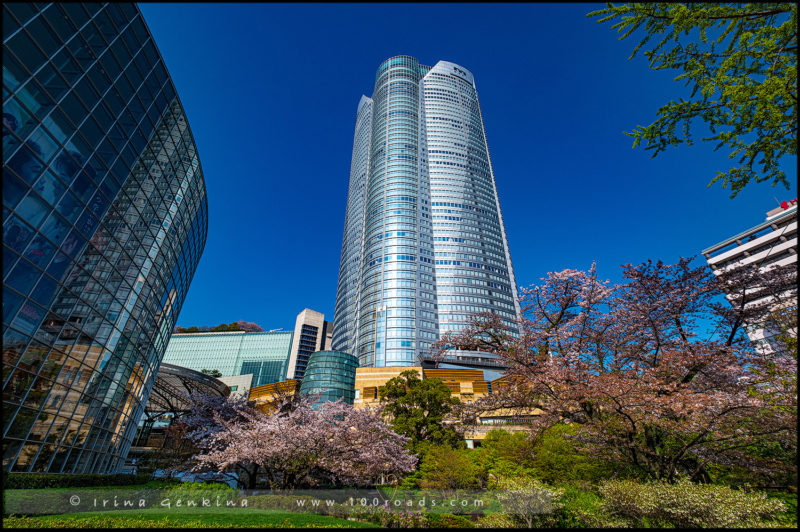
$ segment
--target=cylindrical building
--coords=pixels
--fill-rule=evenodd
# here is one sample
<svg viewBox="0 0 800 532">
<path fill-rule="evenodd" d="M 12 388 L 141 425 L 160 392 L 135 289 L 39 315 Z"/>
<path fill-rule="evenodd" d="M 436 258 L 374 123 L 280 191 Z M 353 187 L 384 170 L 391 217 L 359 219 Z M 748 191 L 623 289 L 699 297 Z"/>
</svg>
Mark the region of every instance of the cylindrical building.
<svg viewBox="0 0 800 532">
<path fill-rule="evenodd" d="M 361 366 L 413 366 L 431 357 L 430 346 L 444 333 L 462 328 L 472 314 L 487 311 L 497 313 L 515 332 L 520 313 L 515 280 L 473 76 L 465 68 L 442 60 L 433 67 L 421 65 L 413 57 L 399 56 L 384 61 L 379 67 L 372 99 L 362 97 L 357 118 L 334 325 L 333 348 L 358 355 Z M 484 361 L 492 355 L 459 352 L 460 360 Z"/>
<path fill-rule="evenodd" d="M 335 351 L 319 351 L 311 354 L 300 388 L 300 393 L 307 395 L 321 394 L 315 403 L 319 404 L 323 402 L 334 401 L 340 398 L 352 406 L 355 393 L 355 372 L 358 366 L 358 361 L 355 356 L 347 353 Z"/>
<path fill-rule="evenodd" d="M 4 470 L 61 473 L 114 473 L 127 454 L 167 344 L 206 241 L 208 214 L 205 185 L 194 140 L 174 86 L 139 10 L 134 4 L 96 3 L 8 3 L 3 5 L 4 90 L 3 113 L 3 348 Z"/>
</svg>

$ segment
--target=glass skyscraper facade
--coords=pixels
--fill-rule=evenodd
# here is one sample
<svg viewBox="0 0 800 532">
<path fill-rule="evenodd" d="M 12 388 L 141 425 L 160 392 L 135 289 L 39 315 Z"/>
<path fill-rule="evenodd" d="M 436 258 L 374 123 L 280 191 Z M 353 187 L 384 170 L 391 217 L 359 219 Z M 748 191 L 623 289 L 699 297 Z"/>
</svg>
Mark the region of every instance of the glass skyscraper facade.
<svg viewBox="0 0 800 532">
<path fill-rule="evenodd" d="M 498 314 L 515 332 L 520 312 L 515 281 L 474 78 L 468 70 L 444 60 L 432 67 L 421 65 L 414 57 L 400 56 L 383 61 L 378 70 L 372 98 L 362 97 L 358 107 L 335 312 L 332 349 L 357 354 L 361 366 L 413 366 L 430 355 L 430 347 L 444 332 L 460 330 L 472 314 L 488 311 Z M 478 357 L 477 353 L 459 353 L 463 357 Z"/>
<path fill-rule="evenodd" d="M 83 473 L 114 473 L 127 454 L 179 312 L 206 241 L 208 211 L 204 181 L 195 145 L 184 111 L 162 59 L 138 8 L 134 4 L 4 3 L 3 14 L 3 470 L 7 471 Z"/>
</svg>

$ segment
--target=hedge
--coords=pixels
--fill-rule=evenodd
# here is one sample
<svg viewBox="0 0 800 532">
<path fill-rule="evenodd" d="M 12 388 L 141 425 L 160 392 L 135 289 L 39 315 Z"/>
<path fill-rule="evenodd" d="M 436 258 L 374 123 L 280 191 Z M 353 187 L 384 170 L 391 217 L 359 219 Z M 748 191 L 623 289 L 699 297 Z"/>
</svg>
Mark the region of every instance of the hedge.
<svg viewBox="0 0 800 532">
<path fill-rule="evenodd" d="M 151 474 L 118 474 L 114 475 L 92 474 L 50 474 L 28 473 L 5 473 L 3 477 L 3 489 L 30 489 L 53 488 L 108 486 L 120 486 L 144 484 L 151 480 Z"/>
</svg>

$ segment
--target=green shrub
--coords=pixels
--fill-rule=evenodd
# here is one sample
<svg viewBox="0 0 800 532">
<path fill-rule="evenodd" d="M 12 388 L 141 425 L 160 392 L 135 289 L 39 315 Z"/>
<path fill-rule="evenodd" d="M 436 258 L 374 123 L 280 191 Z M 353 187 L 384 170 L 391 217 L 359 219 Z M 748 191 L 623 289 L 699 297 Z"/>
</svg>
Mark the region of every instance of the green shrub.
<svg viewBox="0 0 800 532">
<path fill-rule="evenodd" d="M 699 484 L 683 481 L 676 484 L 642 483 L 626 480 L 607 481 L 599 488 L 603 499 L 603 508 L 608 514 L 622 518 L 631 526 L 651 526 L 688 528 L 703 527 L 757 527 L 765 525 L 771 520 L 779 519 L 786 506 L 780 500 L 768 498 L 766 493 L 733 490 L 726 486 Z"/>
<path fill-rule="evenodd" d="M 316 497 L 297 495 L 292 496 L 288 495 L 266 494 L 262 495 L 247 496 L 248 508 L 279 510 L 283 510 L 295 512 L 303 512 L 342 517 L 356 516 L 351 512 L 349 507 L 339 503 L 329 506 L 326 504 L 312 505 Z"/>
<path fill-rule="evenodd" d="M 576 443 L 568 437 L 575 434 L 579 430 L 576 425 L 558 424 L 549 428 L 541 435 L 533 448 L 533 457 L 529 464 L 534 476 L 546 483 L 554 485 L 565 484 L 596 483 L 613 476 L 627 478 L 635 475 L 631 468 L 620 464 L 614 464 L 589 455 L 576 449 Z"/>
<path fill-rule="evenodd" d="M 472 521 L 464 517 L 450 514 L 438 514 L 432 513 L 427 515 L 427 519 L 429 527 L 434 528 L 472 528 L 476 526 Z"/>
<path fill-rule="evenodd" d="M 151 480 L 151 476 L 147 474 L 132 475 L 126 474 L 107 475 L 99 474 L 51 474 L 29 473 L 8 473 L 3 476 L 3 489 L 29 489 L 52 488 L 110 486 L 120 486 L 144 484 Z"/>
<path fill-rule="evenodd" d="M 381 510 L 374 514 L 377 518 L 377 524 L 383 527 L 390 528 L 426 528 L 429 526 L 427 518 L 423 513 L 404 510 L 397 511 L 387 510 Z"/>
<path fill-rule="evenodd" d="M 478 520 L 477 527 L 482 528 L 521 528 L 523 525 L 512 517 L 502 513 L 492 513 Z"/>
<path fill-rule="evenodd" d="M 422 476 L 418 482 L 420 487 L 441 490 L 474 489 L 479 488 L 483 482 L 481 468 L 472 462 L 468 449 L 454 449 L 448 445 L 431 445 L 426 450 L 421 462 L 419 471 Z"/>
<path fill-rule="evenodd" d="M 563 485 L 567 484 L 587 486 L 613 476 L 628 478 L 637 476 L 637 472 L 630 467 L 622 464 L 613 464 L 576 450 L 576 443 L 568 437 L 578 432 L 576 425 L 558 424 L 549 428 L 539 435 L 535 443 L 529 439 L 528 434 L 519 432 L 511 433 L 504 430 L 493 430 L 489 432 L 479 448 L 473 451 L 472 457 L 475 463 L 481 467 L 486 475 L 490 474 L 496 477 L 532 477 L 551 485 Z"/>
<path fill-rule="evenodd" d="M 789 526 L 797 527 L 797 515 L 798 517 L 797 509 L 798 497 L 797 493 L 777 492 L 767 492 L 768 497 L 782 501 L 786 508 L 783 514 L 782 520 Z"/>
<path fill-rule="evenodd" d="M 503 507 L 503 512 L 519 523 L 525 523 L 528 528 L 535 527 L 547 527 L 554 526 L 557 519 L 555 514 L 564 507 L 560 501 L 564 493 L 563 489 L 553 488 L 529 477 L 520 477 L 518 478 L 502 478 L 496 483 L 499 490 L 497 496 Z"/>
</svg>

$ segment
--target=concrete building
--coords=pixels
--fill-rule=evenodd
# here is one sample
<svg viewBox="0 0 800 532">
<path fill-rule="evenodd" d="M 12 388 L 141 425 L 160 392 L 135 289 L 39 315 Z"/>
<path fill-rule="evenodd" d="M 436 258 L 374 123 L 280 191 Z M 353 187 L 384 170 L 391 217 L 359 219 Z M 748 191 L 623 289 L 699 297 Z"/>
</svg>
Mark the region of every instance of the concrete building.
<svg viewBox="0 0 800 532">
<path fill-rule="evenodd" d="M 785 201 L 779 206 L 767 212 L 766 221 L 701 251 L 716 275 L 728 270 L 741 267 L 757 268 L 767 270 L 775 266 L 794 265 L 795 273 L 797 265 L 797 200 Z M 768 354 L 782 350 L 774 338 L 781 332 L 761 324 L 748 324 L 747 335 L 761 353 Z M 794 313 L 796 321 L 797 305 L 797 293 L 796 289 L 775 296 L 768 294 L 759 295 L 754 286 L 754 297 L 746 304 L 753 305 L 774 301 L 774 311 Z M 728 298 L 732 300 L 734 295 L 729 294 Z M 795 337 L 798 332 L 794 329 Z"/>
<path fill-rule="evenodd" d="M 248 397 L 251 387 L 254 375 L 252 374 L 246 374 L 244 375 L 239 375 L 223 377 L 219 377 L 216 379 L 225 384 L 230 388 L 231 396 Z"/>
<path fill-rule="evenodd" d="M 287 375 L 292 378 L 301 380 L 304 376 L 309 359 L 312 353 L 330 349 L 333 330 L 333 324 L 325 320 L 322 313 L 306 308 L 297 315 Z"/>
<path fill-rule="evenodd" d="M 418 366 L 430 359 L 430 347 L 443 333 L 462 329 L 472 314 L 488 311 L 499 315 L 515 332 L 520 311 L 513 269 L 474 78 L 467 69 L 445 60 L 427 67 L 408 55 L 386 59 L 378 68 L 372 99 L 362 95 L 357 111 L 334 322 L 333 349 L 356 354 L 362 367 Z M 490 353 L 454 352 L 458 366 L 484 367 L 484 360 L 494 358 Z"/>
</svg>

